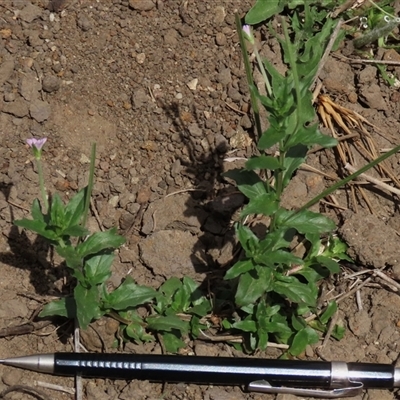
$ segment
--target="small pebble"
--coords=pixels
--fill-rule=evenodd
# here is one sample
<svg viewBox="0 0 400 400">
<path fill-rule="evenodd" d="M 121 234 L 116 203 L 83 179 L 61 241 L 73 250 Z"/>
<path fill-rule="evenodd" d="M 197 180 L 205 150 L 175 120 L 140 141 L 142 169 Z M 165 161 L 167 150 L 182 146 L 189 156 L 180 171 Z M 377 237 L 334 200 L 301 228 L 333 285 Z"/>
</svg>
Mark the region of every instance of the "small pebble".
<svg viewBox="0 0 400 400">
<path fill-rule="evenodd" d="M 155 7 L 155 3 L 151 0 L 129 0 L 129 5 L 132 9 L 140 11 L 147 11 L 151 10 Z"/>
<path fill-rule="evenodd" d="M 59 90 L 59 89 L 61 85 L 60 79 L 53 75 L 48 75 L 46 76 L 45 76 L 42 82 L 42 87 L 44 91 L 50 93 Z"/>
<path fill-rule="evenodd" d="M 222 46 L 226 45 L 227 41 L 225 34 L 218 32 L 216 35 L 216 43 L 218 46 Z"/>
<path fill-rule="evenodd" d="M 80 29 L 85 32 L 91 29 L 92 28 L 92 24 L 90 20 L 87 16 L 83 15 L 80 15 L 78 19 L 77 24 Z"/>
<path fill-rule="evenodd" d="M 197 87 L 198 83 L 198 79 L 196 78 L 187 83 L 188 88 L 193 91 L 195 91 Z"/>
<path fill-rule="evenodd" d="M 13 386 L 21 383 L 22 376 L 23 372 L 20 370 L 8 368 L 3 372 L 2 379 L 3 383 L 9 386 Z"/>
</svg>

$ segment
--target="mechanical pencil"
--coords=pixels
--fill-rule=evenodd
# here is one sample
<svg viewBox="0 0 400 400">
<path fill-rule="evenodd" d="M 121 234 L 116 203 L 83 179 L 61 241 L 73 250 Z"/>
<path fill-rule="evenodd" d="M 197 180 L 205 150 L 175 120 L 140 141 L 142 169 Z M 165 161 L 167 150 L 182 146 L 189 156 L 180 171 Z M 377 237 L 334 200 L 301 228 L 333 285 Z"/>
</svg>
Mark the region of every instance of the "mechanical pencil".
<svg viewBox="0 0 400 400">
<path fill-rule="evenodd" d="M 250 392 L 276 393 L 289 393 L 299 395 L 326 398 L 354 397 L 364 389 L 372 388 L 389 389 L 400 387 L 400 370 L 389 364 L 380 364 L 370 363 L 287 360 L 194 356 L 119 354 L 85 353 L 54 353 L 52 354 L 40 354 L 11 358 L 0 360 L 1 364 L 55 375 L 74 376 L 78 374 L 84 377 L 94 377 L 131 380 L 131 379 L 206 384 L 245 385 Z"/>
</svg>

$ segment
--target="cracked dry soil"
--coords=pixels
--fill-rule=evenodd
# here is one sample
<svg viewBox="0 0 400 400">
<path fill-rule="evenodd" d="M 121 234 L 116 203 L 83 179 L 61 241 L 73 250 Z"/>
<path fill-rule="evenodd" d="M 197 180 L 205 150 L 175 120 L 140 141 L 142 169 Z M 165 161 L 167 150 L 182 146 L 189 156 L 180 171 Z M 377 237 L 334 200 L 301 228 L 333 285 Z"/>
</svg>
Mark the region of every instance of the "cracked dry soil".
<svg viewBox="0 0 400 400">
<path fill-rule="evenodd" d="M 242 15 L 252 6 L 251 0 L 128 0 L 32 0 L 3 0 L 0 4 L 0 125 L 1 129 L 0 212 L 0 302 L 1 329 L 27 324 L 35 310 L 52 297 L 69 292 L 67 273 L 50 254 L 48 245 L 30 233 L 14 228 L 11 221 L 27 215 L 32 200 L 38 196 L 37 176 L 31 154 L 24 143 L 28 137 L 48 137 L 44 157 L 47 190 L 58 191 L 66 199 L 86 183 L 91 142 L 98 145 L 96 180 L 90 226 L 96 230 L 116 226 L 127 238 L 127 244 L 119 251 L 110 285 L 117 286 L 128 273 L 139 283 L 157 287 L 169 276 L 190 276 L 200 282 L 230 262 L 235 249 L 232 220 L 245 199 L 221 177 L 221 172 L 232 167 L 223 161 L 227 156 L 248 157 L 254 153 L 249 97 L 234 22 L 235 11 Z M 337 191 L 336 198 L 343 210 L 321 202 L 315 209 L 328 213 L 338 224 L 339 233 L 349 244 L 356 269 L 381 268 L 393 278 L 400 278 L 398 235 L 400 228 L 397 196 L 364 184 L 371 207 L 359 196 L 351 197 L 349 188 Z M 394 289 L 376 277 L 360 290 L 361 310 L 353 294 L 339 304 L 339 318 L 348 327 L 345 337 L 340 343 L 331 339 L 319 354 L 330 360 L 363 361 L 394 363 L 398 357 L 400 334 L 400 298 Z M 330 58 L 320 76 L 326 94 L 339 104 L 359 113 L 387 135 L 382 137 L 371 128 L 369 132 L 382 150 L 398 143 L 400 100 L 398 90 L 385 85 L 374 67 L 351 63 L 339 56 L 354 57 L 351 48 L 345 46 Z M 202 399 L 211 400 L 272 399 L 276 396 L 246 393 L 237 387 L 210 387 L 191 384 L 169 384 L 99 380 L 84 380 L 85 399 Z M 72 351 L 71 325 L 55 321 L 39 330 L 19 335 L 5 335 L 0 340 L 1 358 L 41 352 Z M 331 183 L 325 176 L 300 170 L 289 186 L 283 202 L 287 208 L 295 208 Z M 118 325 L 111 319 L 103 318 L 82 334 L 83 345 L 90 351 L 112 350 Z M 0 366 L 0 390 L 16 384 L 33 385 L 35 381 L 45 381 L 73 389 L 73 379 L 39 375 Z M 184 354 L 223 356 L 243 355 L 223 343 L 199 341 L 188 341 Z M 341 176 L 335 151 L 329 150 L 311 154 L 308 163 L 326 174 Z M 343 264 L 343 273 L 326 283 L 328 298 L 348 292 L 356 281 L 347 277 L 354 271 Z M 282 65 L 279 47 L 266 31 L 260 30 L 261 52 L 280 69 Z M 124 352 L 161 353 L 160 345 L 128 343 Z M 396 392 L 371 390 L 361 398 L 385 400 L 396 398 Z M 42 389 L 53 399 L 72 399 L 72 394 Z M 400 168 L 398 156 L 387 163 L 397 177 Z M 377 57 L 399 59 L 397 52 L 381 50 Z M 256 357 L 279 357 L 278 350 L 270 349 Z M 309 348 L 304 357 L 317 358 L 315 348 Z M 13 393 L 6 398 L 27 399 L 27 394 Z M 355 158 L 361 166 L 365 160 L 355 151 Z M 294 398 L 280 395 L 281 400 Z M 399 76 L 399 67 L 392 71 Z"/>
</svg>

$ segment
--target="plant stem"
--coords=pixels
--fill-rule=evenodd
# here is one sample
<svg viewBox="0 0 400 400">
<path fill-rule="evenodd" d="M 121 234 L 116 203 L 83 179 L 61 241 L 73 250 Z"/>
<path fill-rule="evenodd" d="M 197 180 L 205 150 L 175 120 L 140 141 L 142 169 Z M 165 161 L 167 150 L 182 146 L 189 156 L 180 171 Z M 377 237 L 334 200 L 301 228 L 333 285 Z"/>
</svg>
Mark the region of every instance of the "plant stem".
<svg viewBox="0 0 400 400">
<path fill-rule="evenodd" d="M 282 18 L 281 22 L 283 27 L 289 60 L 289 63 L 294 83 L 296 95 L 296 124 L 295 129 L 291 132 L 287 134 L 287 139 L 290 140 L 290 134 L 294 134 L 298 131 L 299 127 L 299 122 L 301 119 L 302 106 L 300 89 L 296 61 L 294 55 L 294 51 L 291 43 L 287 26 L 286 21 Z M 279 163 L 281 167 L 277 174 L 276 179 L 276 183 L 275 188 L 277 198 L 279 202 L 283 191 L 283 182 L 285 159 L 286 153 L 284 140 L 280 140 L 280 146 Z M 273 215 L 271 221 L 271 231 L 275 230 L 275 215 Z"/>
<path fill-rule="evenodd" d="M 334 184 L 314 198 L 298 209 L 296 210 L 294 215 L 299 212 L 307 209 L 315 204 L 320 200 L 346 184 L 380 163 L 386 159 L 399 151 L 400 151 L 400 145 L 394 148 L 388 152 L 382 155 L 373 161 L 361 168 L 359 170 Z"/>
<path fill-rule="evenodd" d="M 44 208 L 44 213 L 48 213 L 47 212 L 49 208 L 49 204 L 48 201 L 44 182 L 44 178 L 41 160 L 37 158 L 36 160 L 38 173 L 39 177 L 39 185 Z"/>
<path fill-rule="evenodd" d="M 244 38 L 242 31 L 242 27 L 239 15 L 236 13 L 235 15 L 236 27 L 239 38 L 246 75 L 250 93 L 250 100 L 254 115 L 256 129 L 258 138 L 260 138 L 262 134 L 261 124 L 259 110 L 257 96 L 256 97 L 257 90 L 255 87 L 254 83 L 249 59 Z M 256 45 L 254 43 L 254 48 Z"/>
<path fill-rule="evenodd" d="M 302 111 L 303 111 L 301 95 L 299 80 L 296 61 L 295 56 L 295 51 L 293 48 L 292 43 L 290 39 L 288 30 L 286 22 L 284 18 L 281 18 L 282 28 L 283 28 L 286 44 L 288 51 L 288 55 L 289 63 L 293 79 L 296 95 L 296 113 L 297 117 L 296 126 L 292 134 L 296 133 L 299 129 L 299 122 L 301 119 Z"/>
<path fill-rule="evenodd" d="M 268 78 L 262 61 L 258 51 L 255 43 L 254 48 L 254 53 L 256 57 L 258 63 L 259 69 L 263 77 L 265 84 L 268 96 L 272 97 L 272 89 Z"/>
<path fill-rule="evenodd" d="M 89 211 L 91 195 L 92 193 L 94 182 L 95 161 L 96 157 L 96 143 L 92 144 L 91 152 L 90 165 L 89 176 L 88 185 L 86 189 L 85 200 L 85 204 L 83 213 L 82 226 L 85 227 L 87 222 Z"/>
</svg>

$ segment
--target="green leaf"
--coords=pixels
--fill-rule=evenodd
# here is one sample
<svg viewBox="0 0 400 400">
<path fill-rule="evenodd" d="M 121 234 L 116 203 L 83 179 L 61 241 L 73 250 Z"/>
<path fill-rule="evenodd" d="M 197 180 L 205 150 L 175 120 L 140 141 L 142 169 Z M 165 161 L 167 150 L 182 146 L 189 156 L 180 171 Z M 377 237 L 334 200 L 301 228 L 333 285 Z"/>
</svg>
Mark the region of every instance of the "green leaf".
<svg viewBox="0 0 400 400">
<path fill-rule="evenodd" d="M 284 164 L 283 186 L 286 187 L 290 181 L 294 172 L 296 171 L 305 160 L 308 149 L 308 147 L 302 144 L 297 144 L 296 146 L 292 147 L 287 151 Z"/>
<path fill-rule="evenodd" d="M 256 184 L 262 181 L 258 175 L 253 171 L 249 171 L 242 169 L 233 169 L 223 173 L 223 176 L 234 180 L 238 186 L 238 187 L 242 185 L 251 186 Z"/>
<path fill-rule="evenodd" d="M 271 147 L 280 141 L 285 137 L 285 135 L 284 131 L 275 127 L 271 125 L 266 131 L 262 134 L 257 146 L 259 150 L 264 150 Z"/>
<path fill-rule="evenodd" d="M 42 318 L 55 315 L 65 317 L 71 319 L 75 318 L 76 314 L 76 304 L 74 298 L 70 297 L 66 297 L 58 300 L 55 300 L 45 305 L 39 315 Z"/>
<path fill-rule="evenodd" d="M 305 238 L 310 242 L 311 246 L 307 253 L 306 260 L 312 260 L 320 253 L 321 243 L 321 238 L 319 234 L 317 233 L 312 233 L 314 234 L 307 233 L 306 235 L 305 233 Z"/>
<path fill-rule="evenodd" d="M 90 233 L 87 229 L 79 225 L 76 225 L 68 227 L 62 231 L 62 235 L 64 235 L 72 237 L 81 237 L 89 235 Z"/>
<path fill-rule="evenodd" d="M 173 301 L 171 304 L 171 308 L 177 313 L 183 312 L 187 312 L 191 305 L 192 301 L 199 300 L 201 301 L 202 296 L 200 291 L 198 290 L 199 284 L 192 279 L 188 277 L 184 277 L 182 281 L 181 287 L 177 290 L 173 296 Z"/>
<path fill-rule="evenodd" d="M 257 0 L 256 4 L 249 10 L 245 17 L 246 24 L 254 25 L 264 21 L 276 14 L 278 14 L 284 10 L 285 0 Z"/>
<path fill-rule="evenodd" d="M 250 199 L 254 199 L 257 198 L 262 195 L 268 194 L 265 183 L 261 181 L 251 185 L 242 184 L 238 186 L 238 188 L 244 195 Z"/>
<path fill-rule="evenodd" d="M 177 330 L 183 333 L 187 333 L 189 328 L 189 323 L 180 319 L 180 318 L 175 315 L 164 316 L 160 315 L 156 315 L 145 318 L 148 324 L 148 328 L 157 331 L 172 332 L 173 330 Z"/>
<path fill-rule="evenodd" d="M 247 272 L 241 275 L 239 281 L 235 297 L 235 302 L 239 307 L 248 305 L 253 304 L 266 292 L 270 290 L 272 283 L 273 274 L 270 268 L 257 266 L 255 270 Z"/>
<path fill-rule="evenodd" d="M 282 295 L 292 301 L 296 303 L 303 303 L 310 306 L 315 306 L 316 302 L 316 295 L 311 285 L 302 283 L 294 276 L 287 276 L 277 275 L 273 287 L 274 291 Z"/>
<path fill-rule="evenodd" d="M 56 242 L 59 237 L 58 236 L 54 231 L 49 228 L 45 222 L 38 220 L 31 220 L 27 219 L 23 219 L 14 221 L 14 225 L 30 230 L 51 241 Z"/>
<path fill-rule="evenodd" d="M 117 310 L 124 310 L 129 308 L 133 308 L 146 303 L 150 302 L 157 296 L 157 292 L 153 289 L 149 287 L 145 286 L 138 286 L 129 275 L 122 284 L 116 289 L 110 293 L 106 296 L 104 305 L 106 309 L 107 308 Z"/>
<path fill-rule="evenodd" d="M 303 261 L 302 259 L 285 250 L 276 250 L 271 252 L 258 254 L 254 257 L 254 261 L 259 264 L 262 264 L 268 266 L 275 266 L 281 264 L 287 265 L 288 266 L 292 264 L 302 265 Z"/>
<path fill-rule="evenodd" d="M 317 233 L 319 234 L 332 231 L 335 229 L 335 223 L 330 219 L 326 217 L 321 214 L 317 213 L 307 210 L 303 210 L 298 212 L 294 211 L 287 211 L 286 215 L 282 214 L 282 217 L 278 223 L 285 226 L 289 226 L 295 229 L 300 233 L 304 234 L 311 233 Z"/>
<path fill-rule="evenodd" d="M 200 323 L 200 319 L 198 316 L 194 315 L 193 315 L 190 322 L 190 328 L 191 336 L 195 339 L 200 335 L 202 330 L 204 330 L 203 331 L 208 329 L 207 325 Z"/>
<path fill-rule="evenodd" d="M 341 340 L 343 338 L 346 331 L 346 328 L 343 326 L 339 325 L 335 325 L 334 329 L 332 333 L 332 336 L 337 340 Z"/>
<path fill-rule="evenodd" d="M 326 324 L 336 312 L 338 307 L 337 308 L 337 304 L 335 301 L 331 301 L 328 305 L 323 314 L 319 316 L 319 319 L 322 324 Z"/>
<path fill-rule="evenodd" d="M 237 235 L 240 242 L 242 246 L 246 253 L 246 256 L 249 258 L 256 254 L 258 247 L 259 240 L 255 234 L 246 226 L 240 225 L 238 225 L 237 230 Z"/>
<path fill-rule="evenodd" d="M 203 317 L 207 315 L 212 309 L 213 308 L 211 303 L 209 299 L 203 298 L 203 302 L 194 306 L 194 307 L 191 308 L 186 312 L 192 315 L 196 315 L 200 317 Z"/>
<path fill-rule="evenodd" d="M 258 341 L 257 346 L 259 349 L 263 349 L 267 348 L 269 335 L 268 324 L 270 323 L 270 319 L 272 315 L 279 311 L 280 307 L 279 304 L 273 307 L 269 307 L 266 303 L 264 299 L 258 303 L 256 310 L 257 327 L 257 331 Z"/>
<path fill-rule="evenodd" d="M 296 273 L 296 275 L 300 275 L 306 278 L 307 281 L 313 283 L 320 281 L 320 280 L 328 277 L 329 275 L 330 274 L 326 272 L 326 270 L 320 268 L 315 268 L 318 266 L 319 267 L 319 265 L 317 265 L 317 266 L 312 264 L 309 266 L 305 266 L 300 270 Z M 325 274 L 322 273 L 325 272 Z"/>
<path fill-rule="evenodd" d="M 339 273 L 340 271 L 340 265 L 335 261 L 330 258 L 326 257 L 321 255 L 316 257 L 316 261 L 318 262 L 329 270 L 331 274 Z"/>
<path fill-rule="evenodd" d="M 190 297 L 191 293 L 184 289 L 183 285 L 180 289 L 178 289 L 174 295 L 173 301 L 171 304 L 171 308 L 174 312 L 174 314 L 179 313 L 185 312 L 188 308 L 190 304 Z"/>
<path fill-rule="evenodd" d="M 307 325 L 304 319 L 302 318 L 300 318 L 293 314 L 291 318 L 291 320 L 293 328 L 297 331 L 299 331 L 306 327 Z"/>
<path fill-rule="evenodd" d="M 186 347 L 186 342 L 182 341 L 180 337 L 179 332 L 162 332 L 161 334 L 165 348 L 168 353 L 176 353 L 182 348 Z"/>
<path fill-rule="evenodd" d="M 353 260 L 346 254 L 348 247 L 348 246 L 337 237 L 331 235 L 328 242 L 328 246 L 324 251 L 322 255 L 330 258 L 349 261 L 349 262 L 353 262 Z"/>
<path fill-rule="evenodd" d="M 192 278 L 185 276 L 182 281 L 183 287 L 188 297 L 188 302 L 187 306 L 188 308 L 190 304 L 201 304 L 203 298 L 202 293 L 199 289 L 200 284 L 194 281 Z M 187 308 L 184 309 L 187 310 Z"/>
<path fill-rule="evenodd" d="M 273 333 L 276 338 L 278 338 L 281 343 L 287 343 L 290 338 L 293 334 L 292 330 L 291 330 L 287 324 L 287 322 L 283 320 L 282 322 L 278 321 L 273 321 L 269 323 L 268 322 L 267 330 L 268 332 Z"/>
<path fill-rule="evenodd" d="M 319 337 L 315 330 L 310 327 L 307 327 L 300 330 L 295 336 L 289 350 L 292 355 L 297 356 L 301 354 L 301 353 L 305 351 L 307 345 L 316 343 L 319 341 Z"/>
<path fill-rule="evenodd" d="M 255 266 L 252 261 L 251 259 L 248 259 L 236 262 L 234 266 L 229 269 L 226 273 L 224 277 L 224 280 L 228 280 L 233 279 L 239 276 L 240 275 L 245 273 L 255 268 Z"/>
<path fill-rule="evenodd" d="M 104 254 L 93 256 L 85 260 L 84 268 L 86 280 L 92 285 L 97 285 L 102 283 L 106 281 L 111 275 L 111 266 L 115 257 L 114 254 Z"/>
<path fill-rule="evenodd" d="M 268 233 L 264 239 L 259 242 L 258 250 L 260 254 L 261 253 L 267 254 L 273 251 L 283 248 L 288 248 L 297 230 L 283 226 L 278 226 L 276 230 Z M 283 209 L 278 209 L 275 216 L 278 220 L 278 215 L 286 215 L 287 211 Z"/>
<path fill-rule="evenodd" d="M 256 196 L 258 197 L 251 198 L 251 199 L 248 205 L 246 205 L 240 215 L 243 217 L 253 214 L 262 214 L 268 216 L 272 215 L 278 210 L 279 206 L 279 202 L 277 198 L 275 193 L 265 193 Z"/>
<path fill-rule="evenodd" d="M 33 220 L 37 221 L 41 221 L 44 222 L 44 216 L 41 210 L 40 204 L 38 199 L 34 199 L 31 209 L 31 213 Z"/>
<path fill-rule="evenodd" d="M 258 330 L 257 332 L 258 336 L 258 341 L 257 346 L 261 351 L 265 350 L 268 346 L 268 341 L 269 337 L 268 332 L 266 332 L 262 330 Z"/>
<path fill-rule="evenodd" d="M 85 196 L 88 188 L 83 188 L 71 198 L 65 208 L 65 227 L 70 227 L 75 226 L 79 224 L 83 216 L 85 201 Z"/>
<path fill-rule="evenodd" d="M 338 142 L 335 138 L 322 134 L 317 128 L 318 124 L 305 127 L 303 125 L 296 133 L 292 135 L 290 139 L 285 145 L 285 150 L 289 148 L 298 144 L 302 144 L 310 147 L 314 145 L 318 145 L 327 148 L 337 146 Z"/>
<path fill-rule="evenodd" d="M 55 249 L 59 256 L 63 257 L 65 260 L 68 267 L 72 269 L 81 269 L 83 265 L 83 258 L 78 254 L 77 253 L 75 248 L 71 246 L 56 246 Z M 82 282 L 82 279 L 78 279 L 81 280 Z"/>
<path fill-rule="evenodd" d="M 168 297 L 172 298 L 173 294 L 182 286 L 182 282 L 179 278 L 175 277 L 172 277 L 163 283 L 159 289 L 159 291 L 163 293 Z"/>
<path fill-rule="evenodd" d="M 107 249 L 115 249 L 119 247 L 125 243 L 125 238 L 117 234 L 115 227 L 109 230 L 104 232 L 97 232 L 88 237 L 86 241 L 80 244 L 76 248 L 78 253 L 81 257 L 85 257 L 91 254 L 95 254 Z"/>
<path fill-rule="evenodd" d="M 242 321 L 239 321 L 232 324 L 232 328 L 233 328 L 246 332 L 255 332 L 257 331 L 256 322 L 252 320 L 246 320 Z"/>
<path fill-rule="evenodd" d="M 77 317 L 80 329 L 86 329 L 92 320 L 100 318 L 102 314 L 99 307 L 99 291 L 97 286 L 93 286 L 89 289 L 84 287 L 78 283 L 74 291 L 74 296 L 76 303 Z"/>
<path fill-rule="evenodd" d="M 65 227 L 65 214 L 64 205 L 60 197 L 56 192 L 51 199 L 50 210 L 50 224 L 59 228 L 62 229 Z"/>
<path fill-rule="evenodd" d="M 132 322 L 132 323 L 126 326 L 125 331 L 128 336 L 136 341 L 140 342 L 141 341 L 153 341 L 154 339 L 153 337 L 147 334 L 144 328 L 140 323 L 136 322 Z"/>
<path fill-rule="evenodd" d="M 281 166 L 278 159 L 275 157 L 264 155 L 259 155 L 261 156 L 256 156 L 249 159 L 245 164 L 245 168 L 248 170 L 253 170 L 257 169 L 266 170 L 276 170 L 280 168 L 281 168 Z"/>
</svg>

